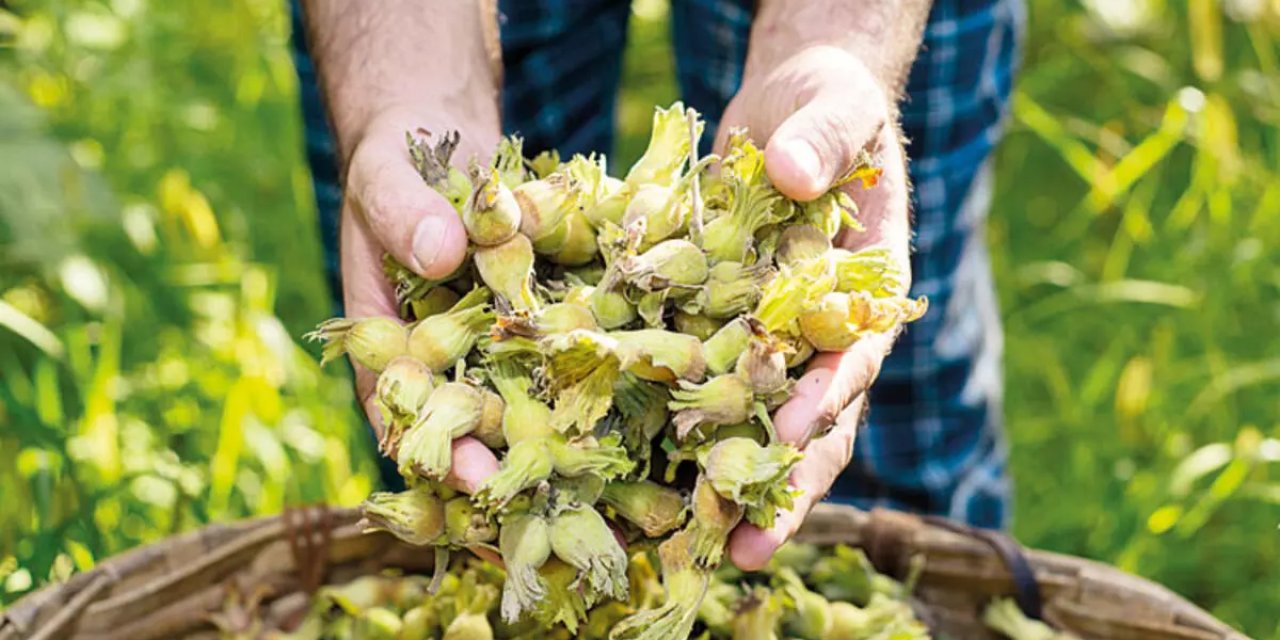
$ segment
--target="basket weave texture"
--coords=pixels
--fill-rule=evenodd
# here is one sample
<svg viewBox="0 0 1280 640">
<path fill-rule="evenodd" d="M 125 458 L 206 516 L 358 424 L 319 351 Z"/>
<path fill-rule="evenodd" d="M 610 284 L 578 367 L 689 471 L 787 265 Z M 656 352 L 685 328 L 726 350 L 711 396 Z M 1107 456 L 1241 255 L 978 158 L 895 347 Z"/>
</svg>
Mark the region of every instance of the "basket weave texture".
<svg viewBox="0 0 1280 640">
<path fill-rule="evenodd" d="M 262 614 L 269 623 L 296 618 L 306 611 L 309 591 L 326 582 L 341 582 L 391 566 L 419 572 L 430 568 L 432 552 L 406 545 L 388 535 L 360 533 L 357 510 L 314 507 L 271 517 L 208 527 L 122 554 L 64 582 L 31 594 L 0 614 L 0 640 L 135 640 L 218 637 L 209 615 L 221 611 L 230 594 L 263 594 Z M 956 639 L 996 638 L 979 621 L 981 610 L 992 597 L 1013 594 L 1014 584 L 1002 558 L 985 541 L 911 515 L 885 511 L 864 512 L 850 507 L 823 504 L 814 510 L 798 537 L 805 542 L 825 545 L 842 543 L 865 548 L 879 570 L 901 578 L 915 556 L 925 559 L 916 594 L 927 622 L 939 636 Z M 1039 584 L 1045 621 L 1088 640 L 1246 640 L 1243 635 L 1163 587 L 1100 563 L 1048 552 L 1030 551 L 1025 553 Z"/>
</svg>

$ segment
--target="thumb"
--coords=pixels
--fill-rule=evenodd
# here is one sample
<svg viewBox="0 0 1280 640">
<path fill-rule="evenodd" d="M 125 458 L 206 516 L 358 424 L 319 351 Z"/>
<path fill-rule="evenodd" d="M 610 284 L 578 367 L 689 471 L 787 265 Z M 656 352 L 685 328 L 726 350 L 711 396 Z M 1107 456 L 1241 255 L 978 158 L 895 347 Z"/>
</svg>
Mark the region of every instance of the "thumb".
<svg viewBox="0 0 1280 640">
<path fill-rule="evenodd" d="M 347 189 L 359 214 L 364 218 L 367 228 L 382 247 L 399 262 L 425 278 L 441 278 L 450 274 L 460 265 L 466 254 L 467 236 L 459 215 L 445 198 L 425 184 L 411 162 L 401 132 L 400 137 L 384 136 L 368 139 L 354 151 L 349 167 Z"/>
<path fill-rule="evenodd" d="M 879 96 L 852 95 L 851 91 L 839 90 L 820 93 L 782 122 L 770 137 L 765 150 L 765 165 L 769 178 L 783 194 L 793 199 L 803 201 L 813 200 L 829 190 L 834 182 L 845 175 L 852 167 L 858 153 L 877 137 L 888 116 L 884 100 Z"/>
</svg>

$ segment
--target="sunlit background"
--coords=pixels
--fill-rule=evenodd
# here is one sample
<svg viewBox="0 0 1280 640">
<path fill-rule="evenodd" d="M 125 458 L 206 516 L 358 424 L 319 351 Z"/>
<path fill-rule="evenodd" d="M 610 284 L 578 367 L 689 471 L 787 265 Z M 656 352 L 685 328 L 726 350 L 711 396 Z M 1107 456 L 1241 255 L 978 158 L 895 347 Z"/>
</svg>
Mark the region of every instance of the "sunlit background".
<svg viewBox="0 0 1280 640">
<path fill-rule="evenodd" d="M 374 487 L 372 457 L 343 369 L 321 370 L 299 336 L 328 313 L 287 44 L 288 23 L 281 0 L 217 2 L 11 0 L 0 12 L 0 604 L 130 547 L 211 522 L 278 512 L 286 504 L 320 501 L 354 505 Z M 1029 41 L 1007 137 L 999 153 L 998 190 L 989 230 L 1006 331 L 1007 413 L 1017 491 L 1016 534 L 1030 545 L 1101 560 L 1165 583 L 1256 638 L 1280 636 L 1280 347 L 1280 0 L 1031 0 Z M 675 100 L 664 2 L 636 2 L 615 167 L 638 155 L 653 106 Z"/>
</svg>

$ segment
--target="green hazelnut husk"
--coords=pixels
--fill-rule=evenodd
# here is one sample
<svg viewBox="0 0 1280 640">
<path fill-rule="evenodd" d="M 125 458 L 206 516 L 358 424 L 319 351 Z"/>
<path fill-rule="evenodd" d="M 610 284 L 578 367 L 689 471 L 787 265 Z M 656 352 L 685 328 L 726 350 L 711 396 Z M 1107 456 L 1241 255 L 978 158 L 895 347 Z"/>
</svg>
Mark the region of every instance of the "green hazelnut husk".
<svg viewBox="0 0 1280 640">
<path fill-rule="evenodd" d="M 709 276 L 709 269 L 705 254 L 694 244 L 684 239 L 672 239 L 660 242 L 638 256 L 628 256 L 621 259 L 602 282 L 602 286 L 612 286 L 620 280 L 647 292 L 652 292 L 670 288 L 682 291 L 681 295 L 693 295 Z"/>
<path fill-rule="evenodd" d="M 736 262 L 748 262 L 760 253 L 756 243 L 756 234 L 763 228 L 780 220 L 779 211 L 781 200 L 777 192 L 767 185 L 732 182 L 731 205 L 726 213 L 711 220 L 705 225 L 701 244 L 711 262 L 731 261 Z"/>
<path fill-rule="evenodd" d="M 634 322 L 638 316 L 637 307 L 620 292 L 601 286 L 591 287 L 591 293 L 588 299 L 593 314 L 601 329 L 610 330 L 620 328 Z"/>
<path fill-rule="evenodd" d="M 690 551 L 695 564 L 712 570 L 720 565 L 729 535 L 743 518 L 744 508 L 732 500 L 721 495 L 715 491 L 707 478 L 701 476 L 695 487 L 691 500 L 691 519 L 688 530 L 693 534 Z"/>
<path fill-rule="evenodd" d="M 522 184 L 528 179 L 528 173 L 525 168 L 525 160 L 523 156 L 523 138 L 517 135 L 509 135 L 501 137 L 489 167 L 493 173 L 497 175 L 504 186 L 509 189 L 513 189 Z"/>
<path fill-rule="evenodd" d="M 566 333 L 577 329 L 594 330 L 599 328 L 593 313 L 588 304 L 563 302 L 546 306 L 539 314 L 536 321 L 538 335 L 543 336 L 561 333 Z"/>
<path fill-rule="evenodd" d="M 533 513 L 523 513 L 504 518 L 499 534 L 499 546 L 507 572 L 507 578 L 503 586 L 501 609 L 502 618 L 509 623 L 515 623 L 523 612 L 536 610 L 539 601 L 546 595 L 546 586 L 537 572 L 551 556 L 550 527 L 546 519 Z"/>
<path fill-rule="evenodd" d="M 703 350 L 707 365 L 707 371 L 713 375 L 720 375 L 732 370 L 741 355 L 746 349 L 754 333 L 752 322 L 746 318 L 740 317 L 727 323 L 704 341 Z"/>
<path fill-rule="evenodd" d="M 418 475 L 435 480 L 443 479 L 451 468 L 451 444 L 453 440 L 473 431 L 479 423 L 484 411 L 484 396 L 479 390 L 465 383 L 448 382 L 435 389 L 421 410 L 421 419 L 404 433 L 397 452 L 397 460 L 401 474 L 407 477 Z"/>
<path fill-rule="evenodd" d="M 408 301 L 408 307 L 412 312 L 413 318 L 420 319 L 446 312 L 459 301 L 460 297 L 454 290 L 446 286 L 434 286 L 425 295 Z"/>
<path fill-rule="evenodd" d="M 695 138 L 700 136 L 705 124 L 693 109 L 686 109 L 682 103 L 678 102 L 667 109 L 659 109 L 655 111 L 650 139 L 645 152 L 628 171 L 626 183 L 636 186 L 650 184 L 670 186 L 676 183 L 688 159 L 691 146 L 693 141 L 690 136 L 690 120 L 692 119 Z"/>
<path fill-rule="evenodd" d="M 392 359 L 408 352 L 409 333 L 406 327 L 393 318 L 379 316 L 358 319 L 334 318 L 321 323 L 316 330 L 306 334 L 307 339 L 324 341 L 321 362 L 322 366 L 346 354 L 359 364 L 377 373 L 382 371 Z"/>
<path fill-rule="evenodd" d="M 355 622 L 353 635 L 360 638 L 370 640 L 397 640 L 402 630 L 403 622 L 399 616 L 393 611 L 384 607 L 372 607 L 360 613 Z"/>
<path fill-rule="evenodd" d="M 587 506 L 566 507 L 550 519 L 550 539 L 553 552 L 559 558 L 578 570 L 582 587 L 586 589 L 589 599 L 608 597 L 621 600 L 627 600 L 629 585 L 627 577 L 628 557 L 604 519 L 593 507 Z"/>
<path fill-rule="evenodd" d="M 555 173 L 547 177 L 527 182 L 511 190 L 521 209 L 520 231 L 529 238 L 540 253 L 549 254 L 560 250 L 564 238 L 565 222 L 570 213 L 578 211 L 581 197 L 580 185 L 569 176 L 561 173 Z"/>
<path fill-rule="evenodd" d="M 772 527 L 778 510 L 791 509 L 796 491 L 788 485 L 788 475 L 804 455 L 791 444 L 761 445 L 748 438 L 727 438 L 699 451 L 698 460 L 706 479 L 719 495 L 746 508 L 746 518 L 754 524 L 765 529 Z"/>
<path fill-rule="evenodd" d="M 479 389 L 483 400 L 480 419 L 471 435 L 491 449 L 498 449 L 505 448 L 507 444 L 503 429 L 503 416 L 505 412 L 505 404 L 501 396 L 487 389 Z"/>
<path fill-rule="evenodd" d="M 488 477 L 477 491 L 474 497 L 476 503 L 482 505 L 491 510 L 501 509 L 522 492 L 533 487 L 549 478 L 554 470 L 553 461 L 547 446 L 547 438 L 520 440 L 509 448 L 498 472 Z"/>
<path fill-rule="evenodd" d="M 404 431 L 418 421 L 422 410 L 435 387 L 434 377 L 429 367 L 410 356 L 399 356 L 389 362 L 380 374 L 376 382 L 374 400 L 380 414 L 384 428 L 379 443 L 379 450 L 386 455 L 394 452 Z"/>
<path fill-rule="evenodd" d="M 489 373 L 490 380 L 504 401 L 502 428 L 505 441 L 512 447 L 523 441 L 541 439 L 557 433 L 551 425 L 553 411 L 547 405 L 533 396 L 531 378 L 518 366 L 509 362 L 498 362 L 491 367 Z"/>
<path fill-rule="evenodd" d="M 704 341 L 709 339 L 727 323 L 723 320 L 709 317 L 699 313 L 688 313 L 682 310 L 676 310 L 673 319 L 676 330 L 682 333 L 693 336 Z"/>
<path fill-rule="evenodd" d="M 693 533 L 687 529 L 678 532 L 659 545 L 658 553 L 662 570 L 662 583 L 664 594 L 662 602 L 639 610 L 616 625 L 611 636 L 611 640 L 655 640 L 673 638 L 688 638 L 696 621 L 699 605 L 707 591 L 711 576 L 710 572 L 697 563 L 691 552 Z"/>
<path fill-rule="evenodd" d="M 519 231 L 520 226 L 521 210 L 509 187 L 502 182 L 498 173 L 479 170 L 473 177 L 476 188 L 467 201 L 462 212 L 462 220 L 470 241 L 478 246 L 494 246 L 507 241 Z"/>
<path fill-rule="evenodd" d="M 683 305 L 684 309 L 718 319 L 726 319 L 741 315 L 754 307 L 762 296 L 762 289 L 776 273 L 765 264 L 745 265 L 737 262 L 726 261 L 718 263 L 710 269 L 708 279 L 695 296 Z"/>
<path fill-rule="evenodd" d="M 589 219 L 596 228 L 600 228 L 606 223 L 617 225 L 621 224 L 626 209 L 635 193 L 635 188 L 623 181 L 609 176 L 603 176 L 598 198 L 592 207 L 587 208 L 585 212 Z"/>
<path fill-rule="evenodd" d="M 399 493 L 375 492 L 361 504 L 362 517 L 359 526 L 365 531 L 385 531 L 410 544 L 422 546 L 437 543 L 444 533 L 445 521 L 444 503 L 435 493 L 425 486 L 419 486 Z"/>
<path fill-rule="evenodd" d="M 684 497 L 676 490 L 648 480 L 633 482 L 617 481 L 606 484 L 600 499 L 622 518 L 639 527 L 647 537 L 658 538 L 679 527 L 684 523 L 688 510 Z"/>
<path fill-rule="evenodd" d="M 474 257 L 476 268 L 483 282 L 495 293 L 502 298 L 511 309 L 518 311 L 536 311 L 540 305 L 533 288 L 535 256 L 533 248 L 528 238 L 521 234 L 515 234 L 503 243 L 489 247 L 483 247 L 475 252 Z"/>
<path fill-rule="evenodd" d="M 632 331 L 617 331 L 606 334 L 616 341 L 615 352 L 623 369 L 642 379 L 657 382 L 673 383 L 678 380 L 699 381 L 705 375 L 706 365 L 701 342 L 694 336 L 657 329 L 644 329 Z"/>
<path fill-rule="evenodd" d="M 733 623 L 733 639 L 738 640 L 776 640 L 786 611 L 786 600 L 782 594 L 774 592 L 763 586 L 756 586 L 741 604 Z"/>
<path fill-rule="evenodd" d="M 478 288 L 464 296 L 450 311 L 425 318 L 412 327 L 408 339 L 408 354 L 419 360 L 438 373 L 451 368 L 469 353 L 479 337 L 486 332 L 493 321 L 493 314 L 486 303 L 490 296 L 488 289 Z"/>
<path fill-rule="evenodd" d="M 449 544 L 458 547 L 465 547 L 493 542 L 498 537 L 498 530 L 494 522 L 472 504 L 471 500 L 466 496 L 458 496 L 445 501 L 445 536 Z"/>
<path fill-rule="evenodd" d="M 820 230 L 810 225 L 792 225 L 783 230 L 779 238 L 775 258 L 779 265 L 795 267 L 807 262 L 825 258 L 830 254 L 832 247 L 830 239 Z"/>
<path fill-rule="evenodd" d="M 672 391 L 672 401 L 668 403 L 669 409 L 676 412 L 673 420 L 678 438 L 683 439 L 695 428 L 705 424 L 710 426 L 736 424 L 748 420 L 754 415 L 755 401 L 749 380 L 735 373 L 720 374 L 702 385 L 681 381 L 679 388 Z"/>
<path fill-rule="evenodd" d="M 552 245 L 559 246 L 554 252 L 549 252 L 548 258 L 552 263 L 568 266 L 580 266 L 590 263 L 600 251 L 596 239 L 596 232 L 588 219 L 582 212 L 574 211 L 567 216 L 564 223 L 565 227 L 563 241 L 553 241 Z M 539 245 L 535 244 L 535 249 L 539 249 Z"/>
<path fill-rule="evenodd" d="M 768 336 L 757 336 L 750 341 L 747 348 L 739 358 L 735 366 L 735 372 L 748 380 L 753 393 L 766 396 L 787 390 L 791 384 L 787 374 L 787 357 L 791 348 L 785 343 L 772 339 Z"/>
<path fill-rule="evenodd" d="M 557 150 L 552 149 L 543 151 L 529 161 L 529 167 L 537 179 L 542 179 L 546 178 L 559 170 L 561 166 L 561 159 Z"/>
</svg>

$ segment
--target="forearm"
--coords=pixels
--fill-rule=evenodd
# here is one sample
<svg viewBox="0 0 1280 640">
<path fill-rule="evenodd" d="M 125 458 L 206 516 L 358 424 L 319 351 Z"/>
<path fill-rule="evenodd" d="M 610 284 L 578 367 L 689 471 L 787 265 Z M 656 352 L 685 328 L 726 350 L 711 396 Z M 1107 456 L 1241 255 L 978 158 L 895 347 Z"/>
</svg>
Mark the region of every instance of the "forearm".
<svg viewBox="0 0 1280 640">
<path fill-rule="evenodd" d="M 834 46 L 854 54 L 881 84 L 887 95 L 895 99 L 901 96 L 911 64 L 918 52 L 932 0 L 761 0 L 759 11 L 752 28 L 748 65 L 772 65 L 807 47 L 819 45 Z"/>
<path fill-rule="evenodd" d="M 304 0 L 309 41 L 337 142 L 339 155 L 344 165 L 372 118 L 390 111 L 417 112 L 428 118 L 438 111 L 465 114 L 469 122 L 499 128 L 498 100 L 499 80 L 492 47 L 486 47 L 486 38 L 493 40 L 494 28 L 490 2 L 399 0 L 354 1 L 348 0 Z"/>
</svg>

